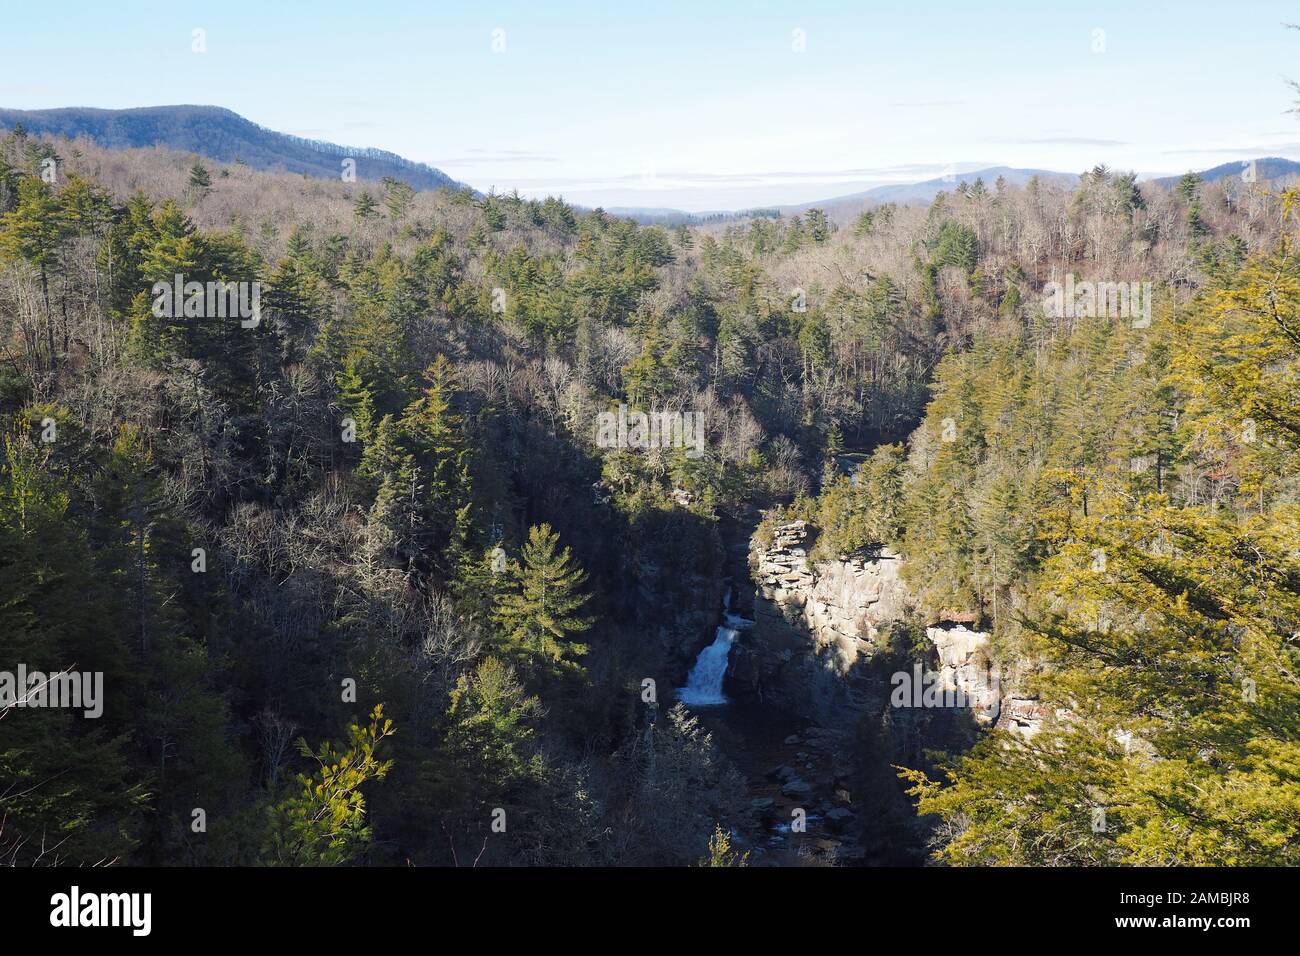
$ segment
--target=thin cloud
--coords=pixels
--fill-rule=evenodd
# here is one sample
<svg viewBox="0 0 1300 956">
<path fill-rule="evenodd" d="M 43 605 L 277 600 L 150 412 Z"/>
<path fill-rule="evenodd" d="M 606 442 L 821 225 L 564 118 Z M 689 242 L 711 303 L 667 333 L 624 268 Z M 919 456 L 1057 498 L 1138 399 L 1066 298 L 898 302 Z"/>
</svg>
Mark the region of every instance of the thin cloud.
<svg viewBox="0 0 1300 956">
<path fill-rule="evenodd" d="M 1187 156 L 1193 156 L 1202 154 L 1244 156 L 1258 156 L 1266 154 L 1295 153 L 1300 150 L 1300 142 L 1294 141 L 1257 145 L 1229 147 L 1197 147 L 1162 151 L 1162 155 Z"/>
<path fill-rule="evenodd" d="M 53 96 L 56 92 L 56 88 L 43 84 L 17 84 L 13 85 L 0 86 L 0 95 L 31 96 Z"/>
<path fill-rule="evenodd" d="M 995 164 L 966 162 L 957 164 L 938 163 L 912 164 L 883 167 L 864 167 L 817 171 L 792 171 L 788 170 L 727 173 L 696 171 L 647 169 L 641 172 L 610 176 L 533 178 L 514 181 L 517 187 L 538 190 L 578 189 L 589 190 L 616 189 L 631 187 L 650 190 L 673 188 L 734 188 L 748 186 L 775 186 L 806 183 L 817 184 L 844 184 L 867 183 L 872 185 L 939 177 L 946 172 L 964 173 L 986 168 Z"/>
<path fill-rule="evenodd" d="M 990 141 L 1008 144 L 1019 145 L 1061 145 L 1107 147 L 1129 146 L 1129 142 L 1110 139 L 1083 137 L 1060 136 L 1058 137 L 1021 138 L 994 139 Z"/>
<path fill-rule="evenodd" d="M 478 149 L 468 149 L 467 155 L 431 160 L 430 164 L 437 167 L 452 166 L 469 166 L 493 163 L 555 163 L 561 161 L 556 157 L 548 155 L 518 150 L 508 150 L 494 151 Z"/>
</svg>

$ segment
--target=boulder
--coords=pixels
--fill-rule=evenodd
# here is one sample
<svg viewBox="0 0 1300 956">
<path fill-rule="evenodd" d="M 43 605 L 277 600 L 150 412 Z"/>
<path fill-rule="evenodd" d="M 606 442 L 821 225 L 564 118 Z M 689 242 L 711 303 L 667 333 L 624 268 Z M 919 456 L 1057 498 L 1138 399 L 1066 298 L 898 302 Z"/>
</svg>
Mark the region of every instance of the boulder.
<svg viewBox="0 0 1300 956">
<path fill-rule="evenodd" d="M 835 832 L 841 832 L 847 828 L 852 821 L 854 816 L 852 811 L 843 807 L 837 807 L 828 811 L 825 815 L 825 820 L 829 828 Z"/>
<path fill-rule="evenodd" d="M 794 777 L 784 783 L 782 790 L 782 794 L 789 797 L 803 799 L 812 795 L 813 789 L 812 784 L 798 777 Z"/>
</svg>

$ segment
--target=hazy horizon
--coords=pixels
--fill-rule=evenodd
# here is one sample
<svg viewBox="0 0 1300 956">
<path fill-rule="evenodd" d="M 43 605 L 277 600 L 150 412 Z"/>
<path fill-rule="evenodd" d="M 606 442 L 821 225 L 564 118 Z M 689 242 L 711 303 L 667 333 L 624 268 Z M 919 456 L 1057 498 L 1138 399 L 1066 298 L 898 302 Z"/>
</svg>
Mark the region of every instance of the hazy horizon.
<svg viewBox="0 0 1300 956">
<path fill-rule="evenodd" d="M 561 196 L 581 205 L 710 211 L 802 203 L 994 165 L 1076 172 L 1102 163 L 1150 177 L 1265 155 L 1300 158 L 1300 144 L 1285 114 L 1289 58 L 1300 43 L 1282 3 L 1263 2 L 1225 16 L 1208 4 L 1187 4 L 1176 18 L 1115 3 L 1092 4 L 1084 13 L 1009 1 L 992 14 L 944 1 L 919 12 L 836 2 L 751 9 L 727 3 L 705 11 L 671 2 L 644 13 L 570 2 L 539 10 L 507 2 L 479 12 L 402 2 L 360 11 L 334 0 L 314 6 L 313 15 L 237 2 L 199 15 L 149 1 L 121 10 L 74 5 L 79 40 L 68 37 L 65 18 L 44 17 L 34 8 L 17 8 L 0 46 L 9 69 L 0 81 L 0 103 L 20 110 L 81 106 L 124 108 L 186 103 L 222 105 L 270 129 L 347 145 L 381 148 L 433 166 L 478 189 Z"/>
</svg>

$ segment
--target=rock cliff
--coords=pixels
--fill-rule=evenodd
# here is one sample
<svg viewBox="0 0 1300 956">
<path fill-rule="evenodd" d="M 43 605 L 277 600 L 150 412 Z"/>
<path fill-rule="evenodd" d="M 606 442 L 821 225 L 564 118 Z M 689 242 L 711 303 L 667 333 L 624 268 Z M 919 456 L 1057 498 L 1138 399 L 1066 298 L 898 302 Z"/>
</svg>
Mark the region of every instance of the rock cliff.
<svg viewBox="0 0 1300 956">
<path fill-rule="evenodd" d="M 757 535 L 751 543 L 750 570 L 755 587 L 754 610 L 755 627 L 733 654 L 730 677 L 738 691 L 820 721 L 844 725 L 852 713 L 878 709 L 889 689 L 864 666 L 888 644 L 890 626 L 914 613 L 915 602 L 900 574 L 902 558 L 886 548 L 875 554 L 809 564 L 808 555 L 813 533 L 805 521 L 793 521 L 773 527 L 766 541 Z M 978 725 L 1006 727 L 1024 733 L 1035 733 L 1043 715 L 1036 699 L 1016 695 L 1016 669 L 1010 669 L 1006 680 L 998 663 L 991 658 L 988 633 L 970 628 L 970 615 L 953 614 L 924 628 L 932 652 L 927 678 L 960 698 Z"/>
</svg>

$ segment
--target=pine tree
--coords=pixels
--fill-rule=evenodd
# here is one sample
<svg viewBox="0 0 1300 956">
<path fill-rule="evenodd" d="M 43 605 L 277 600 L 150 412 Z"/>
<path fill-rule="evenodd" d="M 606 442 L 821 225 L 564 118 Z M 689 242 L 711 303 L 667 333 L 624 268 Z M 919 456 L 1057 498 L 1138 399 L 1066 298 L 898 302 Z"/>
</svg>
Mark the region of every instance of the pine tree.
<svg viewBox="0 0 1300 956">
<path fill-rule="evenodd" d="M 388 178 L 384 182 L 385 189 L 384 202 L 392 220 L 399 221 L 405 218 L 408 214 L 414 199 L 414 191 L 407 183 Z"/>
<path fill-rule="evenodd" d="M 374 396 L 363 380 L 356 358 L 349 358 L 336 376 L 340 404 L 352 419 L 356 427 L 356 438 L 362 442 L 369 442 L 376 413 Z"/>
<path fill-rule="evenodd" d="M 0 261 L 22 259 L 35 268 L 39 274 L 44 308 L 44 356 L 37 341 L 31 340 L 26 343 L 30 358 L 37 369 L 54 367 L 56 356 L 53 312 L 50 300 L 50 272 L 56 268 L 64 244 L 69 237 L 69 231 L 59 199 L 45 182 L 34 176 L 25 176 L 19 183 L 16 209 L 0 217 Z"/>
<path fill-rule="evenodd" d="M 1019 286 L 1016 282 L 1008 281 L 1006 289 L 998 308 L 999 314 L 1005 317 L 1014 317 L 1019 314 L 1021 299 Z"/>
<path fill-rule="evenodd" d="M 1291 770 L 1300 758 L 1300 694 L 1289 677 L 1297 657 L 1286 621 L 1300 620 L 1300 568 L 1290 556 L 1300 542 L 1296 512 L 1239 528 L 1232 518 L 1145 501 L 1136 508 L 1123 499 L 1095 500 L 1091 517 L 1075 527 L 1045 571 L 1043 607 L 1054 608 L 1027 623 L 1051 666 L 1050 682 L 1043 685 L 1053 704 L 1073 711 L 1069 721 L 1051 721 L 1031 740 L 1000 732 L 950 769 L 954 785 L 945 789 L 919 772 L 907 772 L 922 811 L 962 821 L 942 852 L 949 862 L 968 864 L 1295 865 L 1300 789 Z M 1095 827 L 1094 809 L 1103 811 L 1104 829 Z"/>
<path fill-rule="evenodd" d="M 807 233 L 814 243 L 820 244 L 826 242 L 830 235 L 833 228 L 824 211 L 813 207 L 807 211 L 806 218 Z"/>
<path fill-rule="evenodd" d="M 455 379 L 453 366 L 445 356 L 439 354 L 424 373 L 428 384 L 422 396 L 407 406 L 400 423 L 403 446 L 409 448 L 422 476 L 431 560 L 445 578 L 454 573 L 461 557 L 454 548 L 467 546 L 472 527 L 467 507 L 473 496 L 469 474 L 469 457 L 464 440 L 462 419 L 453 409 Z M 458 531 L 463 539 L 456 541 Z"/>
<path fill-rule="evenodd" d="M 368 220 L 374 218 L 377 212 L 377 203 L 373 196 L 367 191 L 362 191 L 354 202 L 353 209 L 354 217 L 359 221 L 363 222 Z"/>
<path fill-rule="evenodd" d="M 922 811 L 944 818 L 943 859 L 956 864 L 1294 865 L 1300 816 L 1300 732 L 1296 624 L 1300 619 L 1300 514 L 1287 491 L 1297 477 L 1295 377 L 1300 365 L 1300 341 L 1292 321 L 1300 305 L 1300 274 L 1285 236 L 1276 248 L 1216 274 L 1200 295 L 1151 332 L 1142 364 L 1123 358 L 1132 341 L 1127 332 L 1080 328 L 1052 357 L 1041 382 L 1016 397 L 1009 370 L 995 357 L 984 359 L 984 403 L 989 455 L 1007 456 L 1009 463 L 975 482 L 974 542 L 979 575 L 996 583 L 1024 580 L 1026 610 L 1012 632 L 1018 658 L 1039 661 L 1044 673 L 1032 683 L 1048 707 L 1069 716 L 1047 719 L 1033 738 L 998 732 L 941 770 L 950 785 L 912 768 L 903 772 Z M 1182 501 L 1129 473 L 1129 456 L 1152 449 L 1182 476 L 1212 473 L 1231 490 L 1218 502 L 1183 492 Z M 1037 480 L 1016 466 L 1017 450 L 1042 448 L 1050 465 Z M 940 393 L 964 394 L 947 364 Z M 1057 394 L 1079 397 L 1056 410 Z"/>
<path fill-rule="evenodd" d="M 200 197 L 204 196 L 210 189 L 212 183 L 210 173 L 200 161 L 196 161 L 190 169 L 188 180 L 188 185 Z"/>
<path fill-rule="evenodd" d="M 409 571 L 422 561 L 426 552 L 426 538 L 428 534 L 426 508 L 426 488 L 422 474 L 411 455 L 398 453 L 394 460 L 379 464 L 377 454 L 363 463 L 380 483 L 367 518 L 373 533 L 367 541 L 373 557 L 378 558 L 381 551 L 389 551 L 398 557 L 403 568 Z M 392 421 L 386 416 L 381 422 L 376 448 L 390 449 L 387 433 Z"/>
<path fill-rule="evenodd" d="M 622 370 L 629 402 L 635 405 L 650 405 L 670 391 L 672 383 L 670 370 L 666 364 L 664 343 L 665 335 L 661 320 L 657 315 L 647 323 L 638 356 Z"/>
<path fill-rule="evenodd" d="M 449 740 L 469 790 L 483 806 L 496 805 L 495 797 L 503 797 L 516 791 L 520 784 L 537 775 L 538 767 L 529 752 L 534 731 L 529 722 L 540 712 L 540 700 L 527 695 L 508 665 L 492 656 L 480 661 L 470 674 L 461 676 L 451 694 L 448 715 L 451 721 Z"/>
<path fill-rule="evenodd" d="M 114 703 L 129 696 L 119 690 L 132 684 L 130 658 L 113 625 L 112 593 L 96 572 L 86 539 L 69 514 L 68 482 L 54 472 L 50 458 L 21 431 L 5 434 L 0 461 L 0 660 L 11 673 L 20 662 L 33 671 L 102 674 L 98 718 L 67 708 L 23 708 L 0 705 L 0 858 L 10 865 L 92 865 L 124 861 L 141 840 L 148 793 L 131 761 L 130 722 Z M 25 697 L 28 687 L 14 688 Z"/>
<path fill-rule="evenodd" d="M 715 830 L 709 841 L 708 855 L 699 865 L 711 868 L 743 867 L 748 866 L 749 851 L 739 852 L 733 848 L 731 835 L 729 831 L 724 831 L 720 825 L 715 825 Z"/>
<path fill-rule="evenodd" d="M 583 656 L 588 649 L 575 639 L 591 628 L 595 620 L 579 613 L 590 597 L 581 590 L 587 579 L 586 572 L 574 564 L 569 547 L 559 549 L 559 535 L 546 524 L 531 527 L 519 561 L 510 566 L 510 589 L 502 599 L 496 615 L 509 652 L 516 655 L 529 667 L 576 668 L 573 659 Z"/>
</svg>

